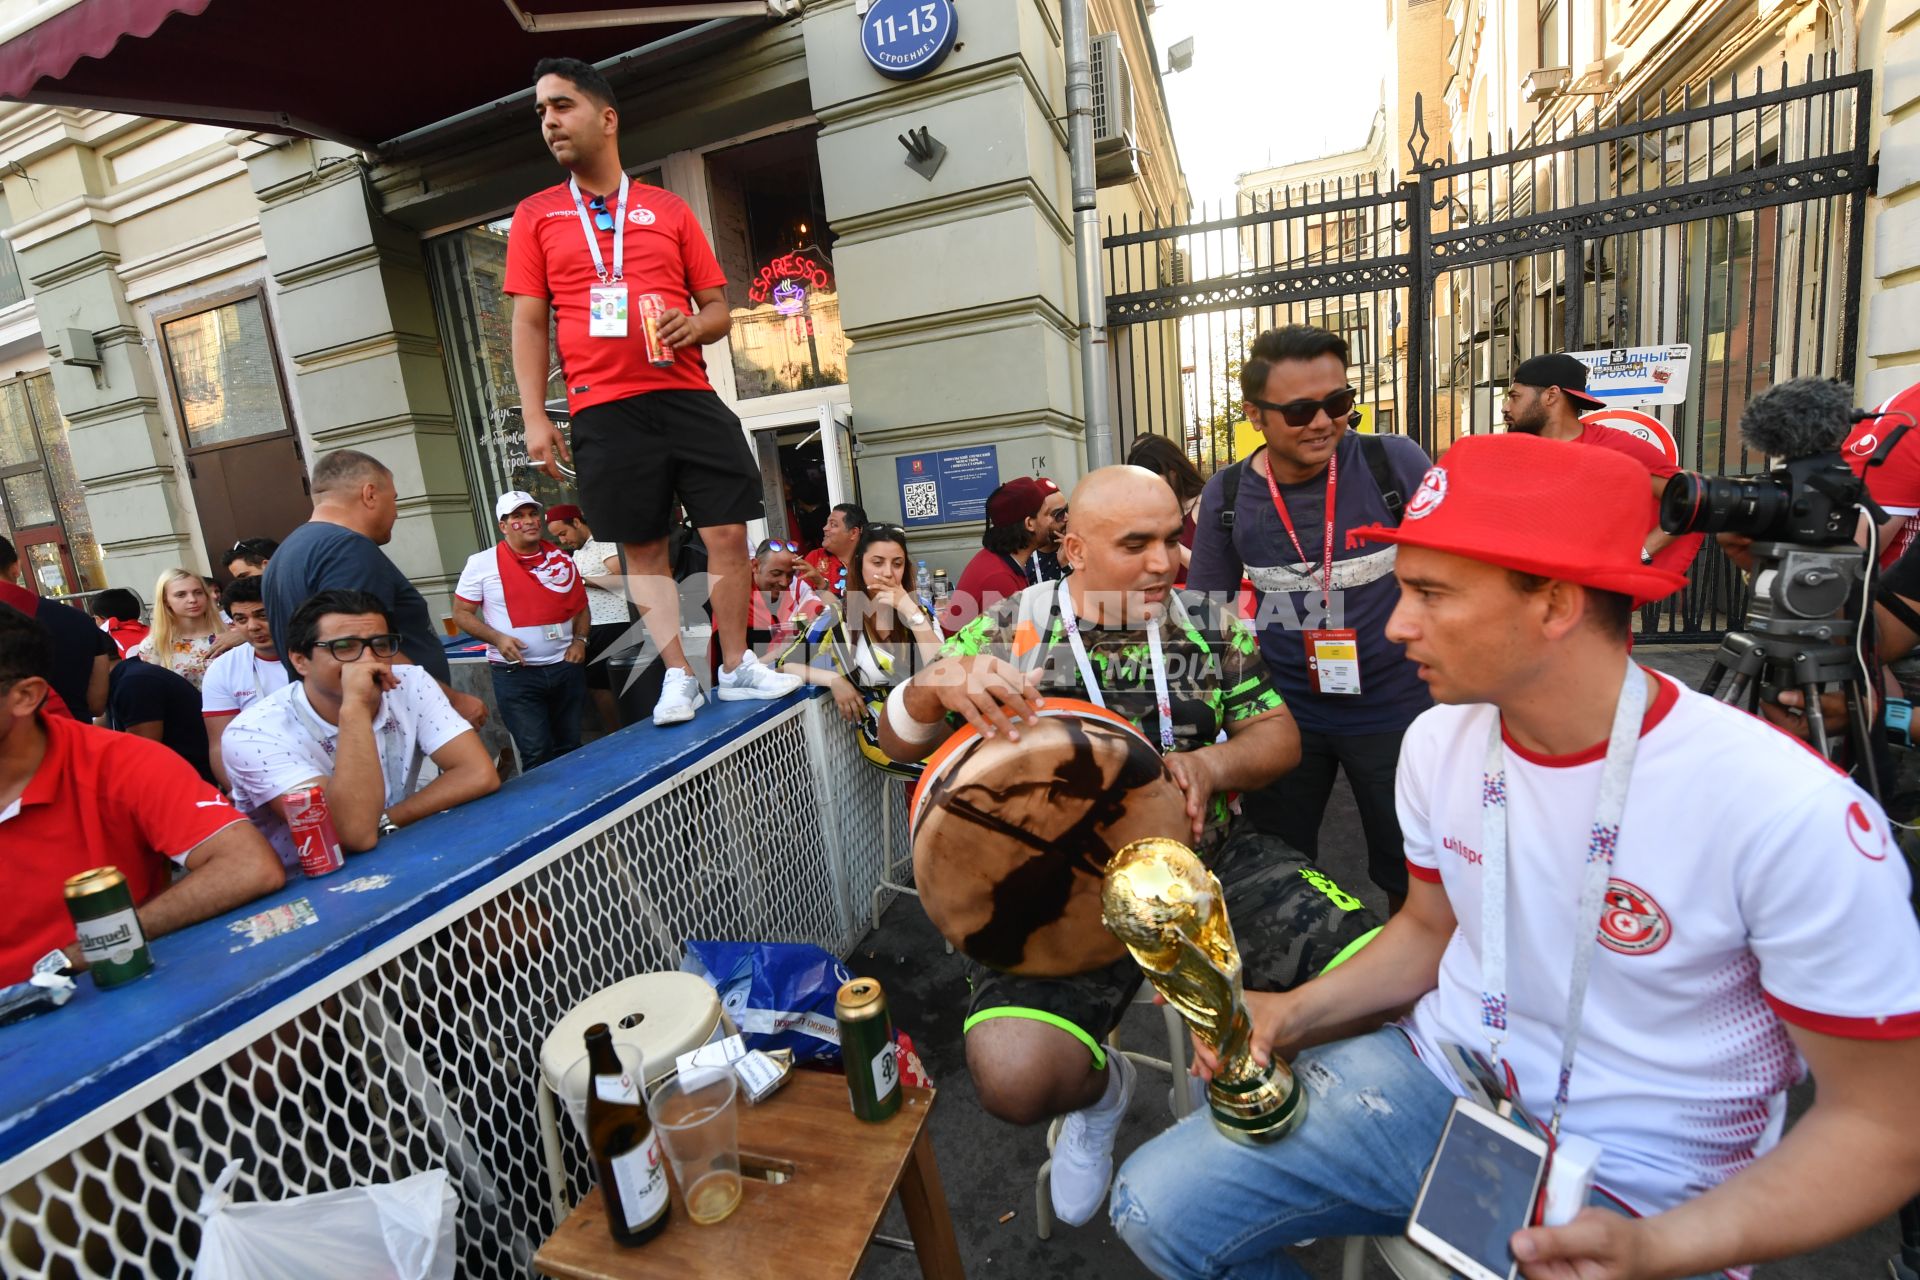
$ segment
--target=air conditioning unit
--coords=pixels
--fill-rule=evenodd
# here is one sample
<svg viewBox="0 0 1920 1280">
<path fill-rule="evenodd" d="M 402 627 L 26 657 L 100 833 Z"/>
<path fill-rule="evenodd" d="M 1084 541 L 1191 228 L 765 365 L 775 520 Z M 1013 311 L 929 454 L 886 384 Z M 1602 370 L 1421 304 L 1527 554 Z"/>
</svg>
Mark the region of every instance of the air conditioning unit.
<svg viewBox="0 0 1920 1280">
<path fill-rule="evenodd" d="M 1511 381 L 1511 348 L 1503 343 L 1489 342 L 1481 345 L 1476 351 L 1474 357 L 1475 375 L 1474 380 L 1477 385 L 1503 387 Z"/>
<path fill-rule="evenodd" d="M 1139 160 L 1135 137 L 1133 85 L 1118 33 L 1109 32 L 1094 36 L 1091 42 L 1091 81 L 1097 185 L 1106 186 L 1130 180 L 1139 174 Z"/>
<path fill-rule="evenodd" d="M 1172 247 L 1163 247 L 1161 255 L 1160 287 L 1175 287 L 1187 284 L 1190 278 L 1190 267 L 1188 251 Z"/>
</svg>

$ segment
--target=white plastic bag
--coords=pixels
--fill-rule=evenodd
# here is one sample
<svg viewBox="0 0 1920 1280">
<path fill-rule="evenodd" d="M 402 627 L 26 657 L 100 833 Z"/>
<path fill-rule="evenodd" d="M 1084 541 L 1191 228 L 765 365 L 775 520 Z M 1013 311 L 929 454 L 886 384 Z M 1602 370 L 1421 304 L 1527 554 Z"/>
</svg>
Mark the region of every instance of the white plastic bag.
<svg viewBox="0 0 1920 1280">
<path fill-rule="evenodd" d="M 319 1280 L 350 1276 L 360 1280 L 452 1280 L 455 1273 L 455 1227 L 457 1199 L 444 1170 L 433 1170 L 395 1182 L 295 1197 L 275 1202 L 231 1204 L 228 1192 L 240 1172 L 239 1163 L 228 1164 L 202 1199 L 203 1238 L 194 1269 L 195 1280 Z"/>
</svg>

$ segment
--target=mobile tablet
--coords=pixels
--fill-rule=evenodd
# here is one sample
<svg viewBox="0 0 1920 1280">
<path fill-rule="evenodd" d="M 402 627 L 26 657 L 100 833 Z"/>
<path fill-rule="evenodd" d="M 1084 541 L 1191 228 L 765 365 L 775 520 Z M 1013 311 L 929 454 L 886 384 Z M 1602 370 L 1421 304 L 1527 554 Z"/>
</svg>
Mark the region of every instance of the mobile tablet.
<svg viewBox="0 0 1920 1280">
<path fill-rule="evenodd" d="M 1419 1193 L 1407 1230 L 1408 1239 L 1469 1280 L 1513 1280 L 1519 1268 L 1508 1247 L 1511 1234 L 1529 1224 L 1548 1162 L 1548 1147 L 1541 1137 L 1464 1098 L 1456 1101 Z"/>
</svg>

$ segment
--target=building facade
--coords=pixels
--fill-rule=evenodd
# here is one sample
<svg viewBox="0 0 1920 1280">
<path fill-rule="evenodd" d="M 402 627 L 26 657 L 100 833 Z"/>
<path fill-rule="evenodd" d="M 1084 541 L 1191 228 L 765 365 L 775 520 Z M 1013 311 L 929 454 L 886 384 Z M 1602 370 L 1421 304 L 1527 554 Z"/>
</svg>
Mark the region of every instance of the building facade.
<svg viewBox="0 0 1920 1280">
<path fill-rule="evenodd" d="M 54 505 L 68 561 L 55 594 L 126 585 L 149 597 L 158 573 L 177 564 L 207 570 L 237 537 L 284 534 L 307 516 L 305 477 L 314 457 L 339 446 L 366 450 L 394 469 L 401 514 L 388 554 L 442 607 L 468 553 L 492 540 L 491 495 L 515 486 L 559 502 L 567 490 L 526 467 L 502 286 L 507 222 L 518 199 L 563 177 L 540 143 L 525 80 L 495 88 L 504 98 L 370 148 L 257 129 L 155 119 L 87 106 L 0 105 L 0 169 L 25 296 L 0 313 L 0 437 L 16 383 Z M 1070 485 L 1083 466 L 1059 9 L 1045 0 L 967 0 L 953 51 L 933 74 L 903 82 L 880 75 L 861 54 L 862 2 L 827 0 L 697 42 L 663 41 L 604 63 L 621 99 L 621 155 L 632 175 L 680 195 L 695 211 L 727 273 L 732 332 L 705 352 L 714 387 L 740 415 L 767 478 L 768 534 L 815 532 L 830 502 L 858 498 L 876 519 L 908 523 L 916 556 L 955 568 L 979 544 L 978 485 L 1038 471 Z M 1093 0 L 1093 30 L 1116 32 L 1128 52 L 1140 154 L 1130 174 L 1101 190 L 1102 208 L 1117 214 L 1186 203 L 1143 0 Z M 923 127 L 947 152 L 930 179 L 910 167 L 898 136 Z M 911 478 L 960 466 L 948 500 L 926 504 Z M 13 490 L 17 450 L 0 458 L 0 492 Z"/>
</svg>

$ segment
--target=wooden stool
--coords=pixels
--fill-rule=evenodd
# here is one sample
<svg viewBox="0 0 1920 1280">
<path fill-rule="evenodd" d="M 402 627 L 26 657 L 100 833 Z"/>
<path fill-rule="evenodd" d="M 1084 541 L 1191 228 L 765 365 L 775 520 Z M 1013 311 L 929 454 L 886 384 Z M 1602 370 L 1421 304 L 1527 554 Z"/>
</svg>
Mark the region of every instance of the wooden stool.
<svg viewBox="0 0 1920 1280">
<path fill-rule="evenodd" d="M 629 1250 L 612 1241 L 599 1188 L 592 1190 L 539 1249 L 533 1261 L 538 1274 L 563 1280 L 634 1280 L 641 1277 L 729 1280 L 778 1272 L 801 1264 L 808 1278 L 850 1280 L 867 1250 L 889 1198 L 898 1191 L 923 1276 L 933 1280 L 962 1280 L 964 1274 L 926 1123 L 936 1091 L 907 1087 L 900 1110 L 886 1122 L 871 1125 L 853 1116 L 843 1077 L 802 1069 L 766 1102 L 743 1106 L 738 1117 L 744 1189 L 740 1206 L 721 1223 L 697 1227 L 687 1216 L 678 1187 L 673 1191 L 669 1227 L 647 1244 Z"/>
</svg>

